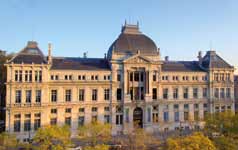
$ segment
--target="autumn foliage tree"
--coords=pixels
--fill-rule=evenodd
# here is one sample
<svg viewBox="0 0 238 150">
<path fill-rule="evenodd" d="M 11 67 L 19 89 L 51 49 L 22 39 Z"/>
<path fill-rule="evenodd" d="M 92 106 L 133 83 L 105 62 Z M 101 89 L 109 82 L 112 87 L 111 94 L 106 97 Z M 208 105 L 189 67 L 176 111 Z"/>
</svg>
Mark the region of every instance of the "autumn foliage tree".
<svg viewBox="0 0 238 150">
<path fill-rule="evenodd" d="M 0 150 L 2 150 L 13 149 L 17 147 L 18 143 L 16 138 L 15 135 L 10 134 L 5 132 L 4 132 L 0 134 Z"/>
<path fill-rule="evenodd" d="M 196 132 L 191 135 L 183 137 L 175 138 L 171 138 L 167 139 L 166 143 L 167 149 L 168 150 L 214 150 L 216 149 L 213 143 L 209 138 L 204 136 L 203 134 L 199 132 Z"/>
<path fill-rule="evenodd" d="M 37 145 L 39 145 L 39 149 L 44 150 L 65 150 L 71 143 L 70 135 L 70 131 L 68 126 L 61 126 L 63 127 L 55 126 L 44 126 L 46 127 L 39 128 L 36 133 L 33 139 L 33 143 Z"/>
<path fill-rule="evenodd" d="M 88 124 L 87 124 L 83 126 L 80 126 L 78 129 L 79 136 L 79 140 L 81 140 L 89 144 L 85 149 L 98 149 L 107 150 L 109 147 L 106 145 L 105 144 L 109 141 L 111 140 L 111 126 L 110 124 L 106 124 L 99 122 L 93 122 Z"/>
</svg>

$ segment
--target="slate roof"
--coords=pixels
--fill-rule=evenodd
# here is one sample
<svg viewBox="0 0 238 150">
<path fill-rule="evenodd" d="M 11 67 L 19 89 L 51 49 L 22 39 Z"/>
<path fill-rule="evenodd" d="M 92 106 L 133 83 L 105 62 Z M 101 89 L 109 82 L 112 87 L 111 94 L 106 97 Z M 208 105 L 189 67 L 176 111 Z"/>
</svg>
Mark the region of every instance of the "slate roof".
<svg viewBox="0 0 238 150">
<path fill-rule="evenodd" d="M 21 63 L 28 64 L 33 64 L 31 63 L 38 64 L 43 64 L 41 63 L 45 64 L 47 63 L 46 59 L 42 52 L 38 47 L 36 42 L 32 41 L 29 41 L 27 44 L 27 46 L 14 56 L 9 62 L 10 63 L 21 64 Z"/>
<path fill-rule="evenodd" d="M 103 58 L 86 58 L 68 57 L 54 57 L 53 60 L 51 68 L 53 70 L 110 70 L 110 66 L 107 60 Z"/>
<path fill-rule="evenodd" d="M 110 47 L 108 53 L 112 53 L 112 51 L 116 53 L 126 53 L 133 54 L 137 53 L 138 50 L 140 50 L 140 53 L 145 54 L 156 54 L 157 52 L 157 47 L 153 40 L 151 39 L 147 36 L 143 34 L 139 31 L 139 27 L 134 25 L 126 25 L 124 26 L 123 26 L 121 34 L 119 36 L 113 43 Z"/>
<path fill-rule="evenodd" d="M 212 68 L 234 68 L 224 60 L 218 55 L 217 55 L 215 51 L 208 51 L 204 57 L 202 59 L 202 67 L 207 68 L 205 69 Z"/>
<path fill-rule="evenodd" d="M 197 61 L 164 61 L 162 65 L 162 71 L 169 71 L 173 72 L 171 71 L 178 72 L 176 71 L 181 72 L 204 72 L 204 70 L 199 66 L 199 62 Z"/>
</svg>

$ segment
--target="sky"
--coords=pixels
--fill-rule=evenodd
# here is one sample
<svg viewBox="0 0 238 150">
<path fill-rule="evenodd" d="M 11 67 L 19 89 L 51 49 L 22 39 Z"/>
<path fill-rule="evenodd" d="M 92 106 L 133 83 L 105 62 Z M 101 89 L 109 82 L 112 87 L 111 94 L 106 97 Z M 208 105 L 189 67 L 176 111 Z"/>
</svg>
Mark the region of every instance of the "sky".
<svg viewBox="0 0 238 150">
<path fill-rule="evenodd" d="M 37 41 L 41 50 L 47 56 L 47 47 L 48 43 L 52 43 L 54 56 L 67 56 L 82 57 L 84 52 L 88 52 L 88 57 L 103 57 L 112 43 L 119 35 L 123 24 L 127 19 L 127 23 L 134 24 L 139 21 L 140 30 L 154 41 L 161 50 L 161 57 L 169 56 L 169 60 L 197 60 L 198 51 L 202 51 L 204 56 L 207 50 L 214 49 L 221 56 L 231 64 L 238 67 L 238 0 L 0 0 L 0 49 L 5 50 L 9 53 L 12 52 L 17 52 L 24 48 L 27 42 L 31 40 Z"/>
</svg>

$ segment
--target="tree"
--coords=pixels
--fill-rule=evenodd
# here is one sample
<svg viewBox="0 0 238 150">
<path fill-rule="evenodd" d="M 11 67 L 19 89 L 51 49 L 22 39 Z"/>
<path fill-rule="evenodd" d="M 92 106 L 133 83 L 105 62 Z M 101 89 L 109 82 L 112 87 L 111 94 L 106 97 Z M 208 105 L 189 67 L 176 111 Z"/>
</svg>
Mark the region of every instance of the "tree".
<svg viewBox="0 0 238 150">
<path fill-rule="evenodd" d="M 155 148 L 158 149 L 160 145 L 160 143 L 159 139 L 155 138 L 154 136 L 150 134 L 145 132 L 143 128 L 136 127 L 128 133 L 125 137 L 118 139 L 117 138 L 117 142 L 128 147 L 127 149 L 134 150 L 142 150 Z"/>
<path fill-rule="evenodd" d="M 103 144 L 104 144 L 111 140 L 111 126 L 110 124 L 106 124 L 99 122 L 94 122 L 87 124 L 78 128 L 79 135 L 79 139 L 82 140 L 83 140 L 89 144 L 90 145 L 86 148 L 90 149 L 90 147 L 96 149 L 96 148 L 101 146 L 102 149 L 106 147 L 105 145 L 100 145 Z"/>
<path fill-rule="evenodd" d="M 234 114 L 234 113 L 230 111 L 225 111 L 227 112 L 219 112 L 212 114 L 207 115 L 205 119 L 206 122 L 204 130 L 206 134 L 211 135 L 215 132 L 220 133 L 222 135 L 238 134 L 238 116 Z"/>
<path fill-rule="evenodd" d="M 39 149 L 50 150 L 62 150 L 67 149 L 65 148 L 71 144 L 70 135 L 70 131 L 68 126 L 61 126 L 63 127 L 55 126 L 44 126 L 46 127 L 39 128 L 36 133 L 33 139 L 33 143 L 34 143 L 37 145 L 39 145 Z"/>
<path fill-rule="evenodd" d="M 100 145 L 100 144 L 93 147 L 94 146 L 87 146 L 83 149 L 86 150 L 109 150 L 109 146 L 107 145 L 102 144 Z"/>
<path fill-rule="evenodd" d="M 184 137 L 176 138 L 171 138 L 167 139 L 166 144 L 168 150 L 214 150 L 216 149 L 214 145 L 211 140 L 203 135 L 202 133 L 198 132 L 194 132 L 192 135 Z"/>
<path fill-rule="evenodd" d="M 18 143 L 16 138 L 15 135 L 10 134 L 5 132 L 4 132 L 0 134 L 0 150 L 12 149 L 17 147 Z"/>
<path fill-rule="evenodd" d="M 222 137 L 213 138 L 213 141 L 217 149 L 218 150 L 237 150 L 238 148 L 238 140 L 230 137 L 220 136 Z"/>
</svg>

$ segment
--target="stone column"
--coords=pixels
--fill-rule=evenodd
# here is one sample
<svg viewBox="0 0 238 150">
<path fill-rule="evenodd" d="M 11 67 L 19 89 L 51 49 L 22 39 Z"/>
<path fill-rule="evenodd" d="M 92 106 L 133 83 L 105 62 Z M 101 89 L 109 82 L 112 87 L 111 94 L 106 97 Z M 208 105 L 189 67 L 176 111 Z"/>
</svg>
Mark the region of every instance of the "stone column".
<svg viewBox="0 0 238 150">
<path fill-rule="evenodd" d="M 169 122 L 174 122 L 174 115 L 173 104 L 169 104 Z"/>
<path fill-rule="evenodd" d="M 194 121 L 194 105 L 193 104 L 189 104 L 189 121 Z"/>
<path fill-rule="evenodd" d="M 184 104 L 179 104 L 179 119 L 182 123 L 184 120 Z"/>
</svg>

